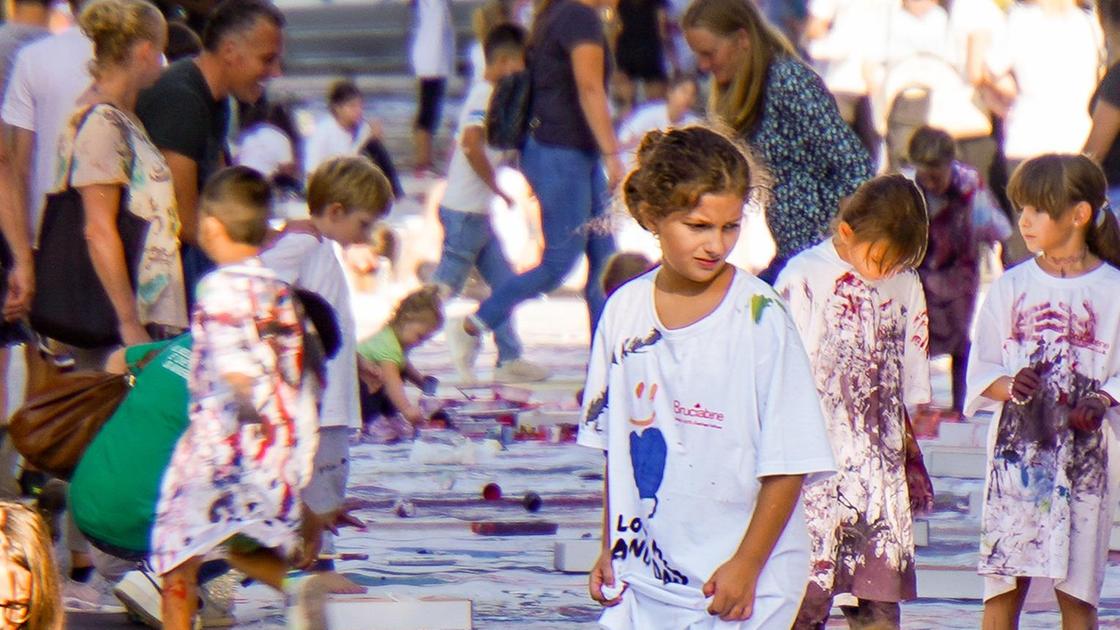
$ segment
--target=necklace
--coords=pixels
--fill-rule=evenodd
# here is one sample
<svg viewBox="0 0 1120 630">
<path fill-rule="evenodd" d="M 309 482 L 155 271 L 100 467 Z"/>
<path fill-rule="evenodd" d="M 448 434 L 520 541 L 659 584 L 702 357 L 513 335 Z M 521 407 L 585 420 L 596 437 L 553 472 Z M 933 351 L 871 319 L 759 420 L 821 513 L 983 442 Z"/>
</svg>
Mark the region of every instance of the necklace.
<svg viewBox="0 0 1120 630">
<path fill-rule="evenodd" d="M 1088 247 L 1080 252 L 1071 256 L 1059 257 L 1050 256 L 1044 252 L 1042 257 L 1051 265 L 1056 268 L 1062 278 L 1067 277 L 1067 268 L 1084 263 L 1088 255 Z"/>
</svg>

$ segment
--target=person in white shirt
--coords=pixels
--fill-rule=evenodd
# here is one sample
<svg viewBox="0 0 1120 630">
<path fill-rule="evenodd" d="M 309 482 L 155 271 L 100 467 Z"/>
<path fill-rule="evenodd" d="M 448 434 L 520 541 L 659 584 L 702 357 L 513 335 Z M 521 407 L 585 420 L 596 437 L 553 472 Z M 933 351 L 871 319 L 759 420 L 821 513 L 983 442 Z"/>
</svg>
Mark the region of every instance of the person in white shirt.
<svg viewBox="0 0 1120 630">
<path fill-rule="evenodd" d="M 319 120 L 313 133 L 306 141 L 304 147 L 304 173 L 311 173 L 322 163 L 333 157 L 363 155 L 373 160 L 391 182 L 395 196 L 399 197 L 403 195 L 394 164 L 381 140 L 382 130 L 379 121 L 366 119 L 364 112 L 364 97 L 356 84 L 348 80 L 341 80 L 331 85 L 327 95 L 329 114 Z"/>
<path fill-rule="evenodd" d="M 475 268 L 492 288 L 514 279 L 515 275 L 491 224 L 490 208 L 499 197 L 511 210 L 516 203 L 497 183 L 496 168 L 505 157 L 502 152 L 487 147 L 485 135 L 486 112 L 495 81 L 525 69 L 525 30 L 513 24 L 502 24 L 491 29 L 485 40 L 486 67 L 483 81 L 472 85 L 460 113 L 458 139 L 448 171 L 448 182 L 439 212 L 445 235 L 441 258 L 431 282 L 444 286 L 450 295 L 461 292 L 471 270 Z M 494 328 L 494 339 L 498 349 L 498 362 L 494 380 L 505 382 L 526 382 L 543 380 L 549 376 L 548 370 L 522 358 L 523 348 L 511 320 Z M 465 338 L 461 321 L 448 325 L 448 342 L 453 362 L 462 380 L 473 383 L 476 344 Z"/>
<path fill-rule="evenodd" d="M 266 176 L 274 185 L 281 181 L 299 180 L 299 167 L 296 160 L 291 121 L 286 109 L 281 105 L 272 103 L 263 97 L 258 102 L 251 105 L 241 105 L 239 118 L 242 130 L 238 136 L 235 148 L 234 160 L 236 164 L 250 167 Z"/>
<path fill-rule="evenodd" d="M 670 81 L 666 100 L 646 103 L 620 124 L 618 135 L 620 149 L 627 154 L 627 168 L 633 168 L 637 160 L 637 148 L 645 134 L 654 130 L 665 130 L 694 123 L 702 120 L 692 112 L 699 91 L 695 77 L 690 75 L 677 75 Z M 660 258 L 660 247 L 655 238 L 628 216 L 620 217 L 615 229 L 615 241 L 620 251 L 636 251 L 652 259 Z"/>
<path fill-rule="evenodd" d="M 948 37 L 945 54 L 946 58 L 960 77 L 962 84 L 972 89 L 965 92 L 970 98 L 972 106 L 990 120 L 991 116 L 990 107 L 987 102 L 986 73 L 986 61 L 994 43 L 1001 40 L 1006 26 L 1006 13 L 991 0 L 954 0 L 949 6 Z M 992 170 L 997 151 L 996 140 L 991 136 L 989 124 L 989 134 L 954 135 L 962 162 L 976 168 L 985 179 L 992 181 Z"/>
<path fill-rule="evenodd" d="M 809 578 L 809 541 L 800 495 L 802 483 L 830 475 L 835 469 L 808 360 L 796 328 L 781 300 L 769 285 L 725 261 L 737 238 L 745 203 L 761 171 L 736 144 L 717 132 L 699 125 L 648 134 L 642 143 L 640 163 L 622 185 L 626 207 L 639 223 L 660 236 L 664 251 L 661 265 L 618 288 L 608 301 L 593 341 L 578 439 L 581 445 L 606 451 L 607 482 L 601 554 L 588 580 L 591 597 L 606 607 L 599 624 L 612 630 L 702 628 L 728 630 L 788 628 L 793 621 Z"/>
<path fill-rule="evenodd" d="M 921 282 L 915 268 L 924 257 L 929 226 L 921 190 L 906 177 L 896 174 L 876 178 L 861 185 L 840 209 L 833 236 L 792 259 L 774 284 L 787 303 L 809 355 L 839 473 L 832 478 L 805 486 L 804 499 L 812 548 L 810 581 L 794 629 L 813 630 L 826 625 L 835 595 L 849 593 L 859 600 L 857 606 L 841 606 L 851 628 L 899 629 L 901 622 L 900 602 L 917 597 L 912 511 L 931 507 L 933 496 L 928 476 L 918 476 L 922 483 L 912 483 L 912 468 L 921 464 L 907 411 L 931 400 L 928 319 Z"/>
<path fill-rule="evenodd" d="M 878 127 L 886 141 L 888 170 L 896 171 L 903 161 L 909 137 L 917 127 L 930 121 L 923 117 L 919 114 L 933 115 L 933 103 L 927 106 L 909 102 L 907 89 L 915 85 L 920 85 L 935 93 L 937 89 L 925 82 L 930 62 L 953 77 L 945 61 L 945 45 L 948 21 L 947 12 L 934 0 L 903 0 L 893 6 L 882 7 L 863 35 L 866 49 L 864 63 L 864 71 Z"/>
<path fill-rule="evenodd" d="M 666 130 L 672 127 L 689 125 L 701 119 L 693 113 L 699 90 L 694 75 L 676 75 L 670 82 L 665 100 L 649 102 L 641 106 L 619 125 L 618 138 L 621 149 L 629 154 L 628 166 L 633 167 L 636 157 L 635 152 L 641 140 L 650 130 Z"/>
<path fill-rule="evenodd" d="M 1011 170 L 1025 159 L 1048 152 L 1077 153 L 1082 149 L 1091 126 L 1089 103 L 1098 83 L 1101 66 L 1104 60 L 1102 48 L 1103 37 L 1099 24 L 1090 12 L 1080 8 L 1074 0 L 1039 0 L 1038 2 L 1017 4 L 1010 11 L 1003 37 L 992 46 L 987 64 L 997 90 L 1010 105 L 1006 114 L 1004 150 Z"/>
<path fill-rule="evenodd" d="M 0 118 L 12 131 L 11 157 L 17 180 L 16 201 L 26 214 L 33 245 L 37 243 L 40 221 L 47 192 L 54 183 L 56 174 L 57 148 L 60 132 L 74 109 L 78 98 L 90 84 L 89 64 L 93 57 L 93 44 L 75 25 L 60 33 L 37 41 L 24 47 L 17 56 L 4 97 Z M 74 15 L 78 15 L 81 2 L 74 0 L 71 7 Z"/>
<path fill-rule="evenodd" d="M 810 0 L 808 25 L 806 29 L 807 48 L 817 70 L 821 73 L 829 90 L 835 97 L 842 117 L 854 130 L 874 160 L 879 154 L 880 137 L 874 123 L 867 81 L 864 70 L 868 34 L 877 14 L 885 7 L 893 5 L 892 0 Z"/>
<path fill-rule="evenodd" d="M 967 374 L 966 415 L 989 409 L 995 414 L 990 424 L 978 571 L 985 581 L 983 628 L 1016 628 L 1032 578 L 1051 580 L 1061 609 L 1061 628 L 1098 628 L 1097 609 L 1109 556 L 1109 537 L 1116 509 L 1117 477 L 1113 449 L 1120 424 L 1117 403 L 1120 398 L 1120 278 L 1120 226 L 1107 204 L 1105 175 L 1087 156 L 1048 154 L 1025 161 L 1012 175 L 1007 194 L 1021 212 L 1018 227 L 1033 257 L 993 281 L 977 319 Z"/>
<path fill-rule="evenodd" d="M 439 127 L 447 79 L 454 71 L 455 39 L 449 0 L 411 0 L 415 10 L 415 22 L 411 51 L 411 61 L 414 74 L 418 81 L 418 108 L 414 128 L 414 140 L 416 152 L 415 167 L 418 173 L 427 173 L 433 170 L 432 140 Z"/>
<path fill-rule="evenodd" d="M 1003 153 L 1006 159 L 1006 171 L 1011 172 L 1026 159 L 1046 153 L 1078 153 L 1083 149 L 1092 126 L 1090 102 L 1097 86 L 1104 57 L 1102 49 L 1103 36 L 1099 24 L 1091 13 L 1080 8 L 1074 0 L 1040 0 L 1030 4 L 1018 3 L 1010 11 L 1003 37 L 993 45 L 987 60 L 990 84 L 1003 117 Z M 1005 263 L 1014 264 L 1030 256 L 1019 234 L 1015 233 L 1006 243 L 1003 254 Z"/>
<path fill-rule="evenodd" d="M 341 346 L 337 355 L 327 363 L 327 382 L 321 398 L 319 440 L 314 463 L 314 473 L 302 496 L 304 503 L 316 514 L 335 514 L 343 511 L 349 468 L 349 430 L 361 427 L 358 384 L 357 334 L 347 281 L 338 255 L 340 246 L 368 243 L 374 223 L 389 213 L 392 201 L 391 187 L 386 177 L 366 158 L 351 156 L 328 160 L 309 176 L 308 191 L 309 220 L 288 222 L 283 231 L 273 236 L 260 253 L 261 261 L 281 280 L 318 294 L 335 309 L 341 335 Z M 333 552 L 333 537 L 324 532 L 325 551 Z M 374 371 L 369 365 L 362 365 L 361 373 L 367 375 Z"/>
</svg>

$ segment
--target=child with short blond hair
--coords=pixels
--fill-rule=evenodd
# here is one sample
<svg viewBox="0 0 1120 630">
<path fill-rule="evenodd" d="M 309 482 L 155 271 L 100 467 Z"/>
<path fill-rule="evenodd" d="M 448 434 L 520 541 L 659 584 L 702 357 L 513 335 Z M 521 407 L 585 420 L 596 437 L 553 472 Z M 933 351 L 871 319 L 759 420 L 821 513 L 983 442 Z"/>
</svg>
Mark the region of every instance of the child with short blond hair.
<svg viewBox="0 0 1120 630">
<path fill-rule="evenodd" d="M 374 224 L 389 212 L 393 199 L 391 185 L 382 171 L 366 158 L 350 156 L 327 159 L 310 175 L 307 194 L 310 216 L 309 220 L 289 222 L 281 232 L 272 235 L 259 257 L 284 282 L 318 294 L 334 307 L 342 334 L 342 346 L 337 356 L 327 363 L 327 379 L 320 412 L 319 446 L 316 452 L 315 472 L 304 496 L 305 503 L 317 514 L 334 514 L 342 509 L 349 469 L 349 431 L 360 427 L 361 416 L 359 398 L 356 327 L 351 306 L 349 287 L 338 255 L 340 247 L 368 243 Z M 325 552 L 333 552 L 333 537 L 327 532 L 324 542 Z M 330 568 L 331 563 L 326 561 L 318 568 Z"/>
</svg>

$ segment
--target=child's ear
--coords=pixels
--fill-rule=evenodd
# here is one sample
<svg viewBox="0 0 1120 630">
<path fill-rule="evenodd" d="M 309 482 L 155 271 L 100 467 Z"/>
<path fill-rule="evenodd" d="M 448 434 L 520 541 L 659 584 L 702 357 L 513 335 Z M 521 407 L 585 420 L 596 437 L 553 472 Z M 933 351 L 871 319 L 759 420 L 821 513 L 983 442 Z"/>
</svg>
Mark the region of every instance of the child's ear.
<svg viewBox="0 0 1120 630">
<path fill-rule="evenodd" d="M 213 242 L 215 238 L 224 235 L 225 231 L 224 227 L 218 219 L 209 215 L 203 215 L 198 226 L 198 236 L 200 242 Z"/>
<path fill-rule="evenodd" d="M 841 221 L 837 224 L 836 233 L 845 243 L 851 243 L 854 237 L 854 231 L 850 225 L 845 221 Z"/>
<path fill-rule="evenodd" d="M 324 211 L 324 216 L 329 220 L 333 222 L 339 221 L 345 218 L 348 213 L 347 209 L 340 202 L 333 202 L 326 207 Z"/>
<path fill-rule="evenodd" d="M 1074 225 L 1077 227 L 1081 227 L 1088 224 L 1093 214 L 1092 208 L 1088 202 L 1084 201 L 1080 201 L 1073 207 L 1073 213 Z"/>
</svg>

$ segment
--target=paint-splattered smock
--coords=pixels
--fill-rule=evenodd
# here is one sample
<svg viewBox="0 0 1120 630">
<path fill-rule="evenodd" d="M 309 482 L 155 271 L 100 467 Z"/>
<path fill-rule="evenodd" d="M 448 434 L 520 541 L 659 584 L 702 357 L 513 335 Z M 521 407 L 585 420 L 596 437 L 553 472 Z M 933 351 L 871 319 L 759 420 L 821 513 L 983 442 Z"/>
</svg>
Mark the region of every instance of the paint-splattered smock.
<svg viewBox="0 0 1120 630">
<path fill-rule="evenodd" d="M 654 308 L 654 270 L 626 284 L 611 297 L 597 330 L 590 360 L 579 443 L 608 451 L 610 544 L 616 577 L 628 585 L 619 606 L 605 610 L 601 623 L 611 629 L 707 628 L 732 629 L 789 627 L 797 612 L 807 579 L 809 542 L 800 501 L 758 580 L 753 615 L 748 622 L 727 623 L 708 614 L 702 586 L 735 553 L 751 520 L 762 476 L 829 473 L 834 467 L 804 350 L 787 312 L 769 285 L 738 269 L 723 300 L 713 312 L 688 327 L 670 330 L 660 323 Z"/>
<path fill-rule="evenodd" d="M 1101 430 L 1089 433 L 1074 431 L 1068 424 L 1069 411 L 1085 393 L 1101 390 L 1120 400 L 1120 299 L 1120 271 L 1106 265 L 1080 277 L 1063 279 L 1047 274 L 1031 259 L 1007 272 L 992 285 L 977 322 L 969 365 L 966 414 L 988 407 L 995 412 L 988 439 L 988 462 L 978 571 L 986 577 L 985 599 L 1011 590 L 1014 576 L 1054 578 L 1058 590 L 1095 605 L 1100 595 L 1115 504 L 1111 489 L 1108 445 L 1120 421 L 1116 407 L 1109 411 Z M 995 380 L 1032 366 L 1043 378 L 1043 387 L 1026 405 L 1000 404 L 980 396 Z"/>
<path fill-rule="evenodd" d="M 928 354 L 928 322 L 922 288 L 915 271 L 907 271 L 877 282 L 866 282 L 838 254 L 830 239 L 792 259 L 775 285 L 785 298 L 808 351 L 839 474 L 805 487 L 804 498 L 813 550 L 810 589 L 820 589 L 829 594 L 850 593 L 858 598 L 895 603 L 916 597 L 913 528 L 905 468 L 905 408 L 928 402 L 931 397 Z"/>
<path fill-rule="evenodd" d="M 247 536 L 264 546 L 288 550 L 295 541 L 300 509 L 299 494 L 310 478 L 313 456 L 318 444 L 317 379 L 305 374 L 302 328 L 290 289 L 255 258 L 244 263 L 218 268 L 200 281 L 191 330 L 194 341 L 191 360 L 189 426 L 178 442 L 162 482 L 152 540 L 152 564 L 157 573 L 164 574 L 189 559 L 211 551 L 236 534 Z M 240 374 L 250 378 L 252 411 L 237 403 L 226 374 Z"/>
</svg>

